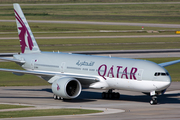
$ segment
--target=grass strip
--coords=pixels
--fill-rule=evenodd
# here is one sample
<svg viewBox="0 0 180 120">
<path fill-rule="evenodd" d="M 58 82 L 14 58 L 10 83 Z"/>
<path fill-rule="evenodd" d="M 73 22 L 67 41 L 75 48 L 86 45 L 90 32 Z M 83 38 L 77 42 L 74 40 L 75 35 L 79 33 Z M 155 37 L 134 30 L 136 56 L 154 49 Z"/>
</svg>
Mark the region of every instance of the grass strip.
<svg viewBox="0 0 180 120">
<path fill-rule="evenodd" d="M 24 117 L 30 117 L 43 116 L 47 116 L 62 115 L 71 115 L 84 114 L 99 113 L 104 111 L 95 110 L 79 109 L 46 109 L 44 110 L 35 110 L 19 111 L 12 111 L 4 112 L 0 112 L 0 118 L 9 118 Z"/>
<path fill-rule="evenodd" d="M 43 19 L 50 20 L 67 20 L 88 21 L 105 21 L 124 22 L 128 22 L 149 23 L 171 23 L 175 24 L 180 23 L 179 18 L 180 20 L 179 11 L 180 9 L 179 4 L 174 4 L 169 4 L 128 4 L 118 5 L 120 4 L 108 5 L 63 5 L 59 6 L 55 5 L 54 6 L 50 5 L 46 6 L 39 5 L 35 6 L 21 6 L 23 11 L 25 15 L 28 20 L 45 20 Z M 1 6 L 0 9 L 0 19 L 14 19 L 13 7 L 11 6 Z"/>
<path fill-rule="evenodd" d="M 16 105 L 3 104 L 0 104 L 0 109 L 7 109 L 20 108 L 24 108 L 31 107 L 33 106 L 28 106 Z"/>
<path fill-rule="evenodd" d="M 85 38 L 79 39 L 37 39 L 37 42 L 39 46 L 42 51 L 80 51 L 99 50 L 125 50 L 132 49 L 130 50 L 147 49 L 179 49 L 180 44 L 179 39 L 180 41 L 180 38 L 171 38 L 166 37 L 164 38 L 95 38 L 89 39 Z M 18 52 L 22 50 L 20 50 L 19 41 L 17 40 L 0 40 L 1 41 L 0 46 L 0 52 Z"/>
<path fill-rule="evenodd" d="M 18 76 L 13 74 L 9 72 L 0 72 L 0 86 L 37 86 L 46 85 L 50 85 L 49 83 L 44 80 L 43 80 L 36 76 L 32 75 L 28 75 L 26 74 L 22 76 Z M 18 69 L 23 69 L 20 66 L 13 62 L 0 62 L 0 68 Z"/>
<path fill-rule="evenodd" d="M 111 2 L 111 3 L 126 2 L 124 3 L 131 2 L 135 2 L 133 3 L 142 2 L 146 2 L 144 3 L 149 2 L 177 2 L 177 0 L 127 0 L 129 1 L 125 0 L 112 0 L 114 1 L 110 0 L 112 1 L 106 0 L 101 1 L 97 0 L 40 0 L 42 1 L 36 0 L 16 0 L 16 2 L 21 3 L 27 3 L 27 4 L 31 2 L 31 4 L 33 3 L 35 4 L 42 3 L 40 4 L 45 3 L 106 3 Z M 0 3 L 12 3 L 10 4 L 14 3 L 15 0 L 1 0 Z"/>
<path fill-rule="evenodd" d="M 62 46 L 64 45 L 39 45 L 40 49 L 43 51 L 57 52 L 58 51 L 64 52 L 69 51 L 86 51 L 103 50 L 133 50 L 150 49 L 179 49 L 180 44 L 179 42 L 177 43 L 160 43 L 156 44 L 152 43 L 146 44 L 119 44 L 111 45 L 113 44 L 99 45 L 79 45 L 75 46 L 70 45 L 70 46 L 66 45 Z M 19 46 L 2 46 L 0 49 L 1 53 L 12 53 L 16 52 L 16 53 L 21 51 Z"/>
</svg>

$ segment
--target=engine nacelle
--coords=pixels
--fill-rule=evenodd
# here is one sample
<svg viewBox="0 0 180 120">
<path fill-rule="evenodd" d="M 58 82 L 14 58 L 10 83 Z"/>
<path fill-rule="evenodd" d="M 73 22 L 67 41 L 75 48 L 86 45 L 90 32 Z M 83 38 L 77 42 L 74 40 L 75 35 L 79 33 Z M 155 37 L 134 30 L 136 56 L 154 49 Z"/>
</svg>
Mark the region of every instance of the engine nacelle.
<svg viewBox="0 0 180 120">
<path fill-rule="evenodd" d="M 78 97 L 81 92 L 82 87 L 81 86 L 80 82 L 76 79 L 69 77 L 62 77 L 64 78 L 57 79 L 57 80 L 53 82 L 52 86 L 52 90 L 54 94 L 60 97 L 67 99 L 72 99 Z"/>
</svg>

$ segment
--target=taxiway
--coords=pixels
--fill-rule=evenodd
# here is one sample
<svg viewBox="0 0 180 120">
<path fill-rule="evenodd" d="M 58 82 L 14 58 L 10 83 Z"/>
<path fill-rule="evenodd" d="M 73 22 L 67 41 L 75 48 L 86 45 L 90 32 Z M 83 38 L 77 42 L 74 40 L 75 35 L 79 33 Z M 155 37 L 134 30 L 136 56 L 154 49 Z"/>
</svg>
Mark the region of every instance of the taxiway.
<svg viewBox="0 0 180 120">
<path fill-rule="evenodd" d="M 101 108 L 105 110 L 115 109 L 122 111 L 115 113 L 110 114 L 94 115 L 79 115 L 57 116 L 36 117 L 18 118 L 11 118 L 1 119 L 4 120 L 14 119 L 17 120 L 29 120 L 33 119 L 44 120 L 70 120 L 68 119 L 75 120 L 85 120 L 83 119 L 89 120 L 93 119 L 94 120 L 117 120 L 124 119 L 128 120 L 131 119 L 136 120 L 134 119 L 142 120 L 146 119 L 151 120 L 179 120 L 180 118 L 180 82 L 173 82 L 167 91 L 165 95 L 158 97 L 159 105 L 150 105 L 149 103 L 150 97 L 138 92 L 133 92 L 121 90 L 117 91 L 121 93 L 121 96 L 119 100 L 110 100 L 101 98 L 101 94 L 102 90 L 84 89 L 78 98 L 71 100 L 61 101 L 63 100 L 53 100 L 53 95 L 51 91 L 51 86 L 38 86 L 6 87 L 0 87 L 0 103 L 17 104 L 33 105 L 34 106 L 44 108 L 58 108 L 56 107 L 65 108 Z"/>
</svg>

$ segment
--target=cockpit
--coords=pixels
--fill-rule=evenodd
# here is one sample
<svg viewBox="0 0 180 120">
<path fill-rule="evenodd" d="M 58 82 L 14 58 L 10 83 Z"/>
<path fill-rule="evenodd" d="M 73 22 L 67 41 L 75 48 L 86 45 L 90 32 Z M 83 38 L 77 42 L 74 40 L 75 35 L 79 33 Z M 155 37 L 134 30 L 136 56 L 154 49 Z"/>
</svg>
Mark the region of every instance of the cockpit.
<svg viewBox="0 0 180 120">
<path fill-rule="evenodd" d="M 166 73 L 162 72 L 157 72 L 153 75 L 156 76 L 169 76 L 169 73 L 167 71 Z"/>
</svg>

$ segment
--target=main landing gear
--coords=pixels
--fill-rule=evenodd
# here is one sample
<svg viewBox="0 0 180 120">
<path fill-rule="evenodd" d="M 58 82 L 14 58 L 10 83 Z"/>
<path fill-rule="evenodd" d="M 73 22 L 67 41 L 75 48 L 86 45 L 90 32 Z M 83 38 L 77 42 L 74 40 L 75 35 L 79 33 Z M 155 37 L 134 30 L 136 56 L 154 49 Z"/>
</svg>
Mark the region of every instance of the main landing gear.
<svg viewBox="0 0 180 120">
<path fill-rule="evenodd" d="M 53 96 L 54 100 L 63 100 L 63 98 L 54 94 Z"/>
<path fill-rule="evenodd" d="M 119 99 L 120 95 L 119 93 L 111 92 L 114 90 L 111 89 L 109 90 L 107 91 L 109 92 L 103 92 L 102 94 L 102 98 L 105 99 Z"/>
</svg>

